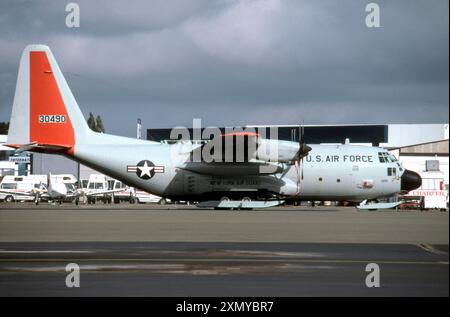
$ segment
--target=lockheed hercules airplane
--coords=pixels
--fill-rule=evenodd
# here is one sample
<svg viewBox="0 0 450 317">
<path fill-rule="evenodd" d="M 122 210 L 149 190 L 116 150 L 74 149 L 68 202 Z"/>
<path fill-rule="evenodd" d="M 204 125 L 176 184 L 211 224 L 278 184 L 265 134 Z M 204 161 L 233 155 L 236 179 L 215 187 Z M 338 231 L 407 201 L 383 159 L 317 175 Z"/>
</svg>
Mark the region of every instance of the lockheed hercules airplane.
<svg viewBox="0 0 450 317">
<path fill-rule="evenodd" d="M 44 152 L 63 155 L 132 186 L 157 195 L 174 200 L 200 201 L 199 207 L 250 208 L 276 206 L 287 199 L 317 201 L 321 200 L 350 201 L 358 202 L 371 201 L 420 187 L 422 178 L 416 173 L 406 169 L 384 148 L 350 145 L 306 145 L 303 141 L 293 142 L 264 139 L 253 133 L 224 134 L 217 139 L 247 138 L 247 142 L 255 144 L 255 150 L 243 162 L 203 161 L 192 161 L 193 156 L 211 145 L 212 140 L 204 144 L 167 144 L 94 132 L 89 127 L 50 49 L 43 45 L 29 45 L 24 50 L 21 58 L 8 137 L 8 146 L 24 151 Z M 397 204 L 378 204 L 369 204 L 372 208 L 393 207 Z M 277 151 L 267 153 L 267 148 L 276 144 Z"/>
</svg>

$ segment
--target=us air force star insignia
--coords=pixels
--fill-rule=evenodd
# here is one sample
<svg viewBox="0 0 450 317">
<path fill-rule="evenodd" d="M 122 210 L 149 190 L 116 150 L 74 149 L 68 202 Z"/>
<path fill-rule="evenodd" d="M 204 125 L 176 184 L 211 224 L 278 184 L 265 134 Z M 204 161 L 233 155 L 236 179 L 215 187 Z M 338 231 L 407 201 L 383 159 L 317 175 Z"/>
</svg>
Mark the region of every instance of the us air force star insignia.
<svg viewBox="0 0 450 317">
<path fill-rule="evenodd" d="M 127 172 L 133 173 L 134 172 L 139 177 L 145 180 L 152 178 L 155 174 L 156 173 L 164 173 L 164 166 L 155 166 L 154 163 L 148 160 L 142 160 L 136 165 L 128 165 L 127 168 Z"/>
</svg>

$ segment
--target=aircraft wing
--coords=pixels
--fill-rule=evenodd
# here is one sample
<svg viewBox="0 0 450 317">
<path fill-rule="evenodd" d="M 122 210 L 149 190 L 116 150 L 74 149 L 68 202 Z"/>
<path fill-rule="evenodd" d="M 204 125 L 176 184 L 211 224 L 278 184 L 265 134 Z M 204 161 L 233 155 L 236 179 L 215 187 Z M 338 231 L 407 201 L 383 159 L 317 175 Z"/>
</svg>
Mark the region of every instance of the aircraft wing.
<svg viewBox="0 0 450 317">
<path fill-rule="evenodd" d="M 33 143 L 17 145 L 19 144 L 4 144 L 7 146 L 13 148 L 17 149 L 16 150 L 15 152 L 20 153 L 26 151 L 31 151 L 43 153 L 62 153 L 67 151 L 72 148 L 71 147 L 66 145 L 42 144 L 43 143 L 31 142 Z"/>
<path fill-rule="evenodd" d="M 192 150 L 189 162 L 184 163 L 180 168 L 201 174 L 219 176 L 233 176 L 271 174 L 280 173 L 295 163 L 299 156 L 299 143 L 295 142 L 267 139 L 261 139 L 259 134 L 251 132 L 238 132 L 236 133 L 224 134 Z"/>
</svg>

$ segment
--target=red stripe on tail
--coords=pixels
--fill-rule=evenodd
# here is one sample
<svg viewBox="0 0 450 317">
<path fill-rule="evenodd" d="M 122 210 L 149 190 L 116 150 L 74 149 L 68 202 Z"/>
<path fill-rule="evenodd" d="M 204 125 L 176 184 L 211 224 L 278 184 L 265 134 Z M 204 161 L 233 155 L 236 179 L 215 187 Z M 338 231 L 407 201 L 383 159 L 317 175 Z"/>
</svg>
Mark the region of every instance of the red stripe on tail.
<svg viewBox="0 0 450 317">
<path fill-rule="evenodd" d="M 41 51 L 31 51 L 30 56 L 30 142 L 61 146 L 70 148 L 68 154 L 73 154 L 73 148 L 75 141 L 74 130 L 52 70 L 46 53 Z"/>
</svg>

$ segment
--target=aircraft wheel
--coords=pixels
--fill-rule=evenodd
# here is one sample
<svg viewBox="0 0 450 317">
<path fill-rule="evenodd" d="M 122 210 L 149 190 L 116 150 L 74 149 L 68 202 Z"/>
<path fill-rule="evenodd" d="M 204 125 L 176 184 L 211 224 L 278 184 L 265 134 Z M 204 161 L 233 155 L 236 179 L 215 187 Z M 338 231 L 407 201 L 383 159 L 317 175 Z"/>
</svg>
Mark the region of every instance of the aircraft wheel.
<svg viewBox="0 0 450 317">
<path fill-rule="evenodd" d="M 75 198 L 75 204 L 78 205 L 79 205 L 79 198 L 77 198 L 79 197 Z"/>
<path fill-rule="evenodd" d="M 220 200 L 220 202 L 224 202 L 224 201 L 226 202 L 232 200 L 229 197 L 225 196 L 223 196 Z M 218 207 L 217 210 L 233 210 L 233 208 L 228 208 Z"/>
<path fill-rule="evenodd" d="M 161 198 L 158 203 L 160 205 L 166 205 L 167 201 L 163 198 Z"/>
<path fill-rule="evenodd" d="M 242 202 L 250 202 L 251 200 L 251 198 L 247 196 L 243 198 L 242 197 Z"/>
<path fill-rule="evenodd" d="M 12 196 L 7 196 L 5 199 L 6 202 L 14 202 L 14 197 Z"/>
</svg>

